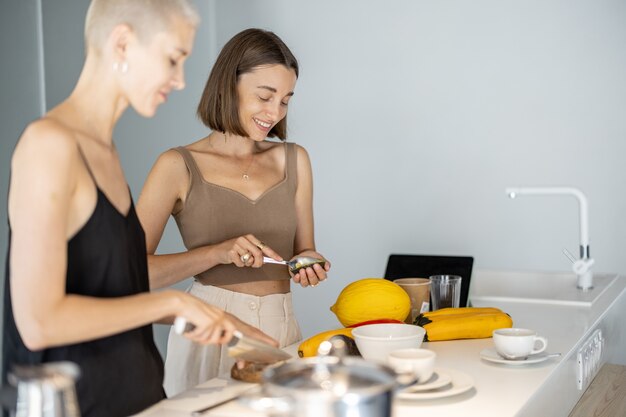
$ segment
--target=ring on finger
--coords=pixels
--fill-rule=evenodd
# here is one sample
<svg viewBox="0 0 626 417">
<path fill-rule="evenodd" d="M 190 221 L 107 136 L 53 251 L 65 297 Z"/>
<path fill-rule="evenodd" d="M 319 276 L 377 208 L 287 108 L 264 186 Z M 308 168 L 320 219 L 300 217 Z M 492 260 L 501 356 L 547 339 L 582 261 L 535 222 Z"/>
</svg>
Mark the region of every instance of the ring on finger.
<svg viewBox="0 0 626 417">
<path fill-rule="evenodd" d="M 311 284 L 311 287 L 315 287 L 319 285 L 319 283 L 315 284 Z"/>
<path fill-rule="evenodd" d="M 248 262 L 251 256 L 252 255 L 248 252 L 247 252 L 241 256 L 240 259 L 244 264 Z"/>
<path fill-rule="evenodd" d="M 260 241 L 255 245 L 261 250 L 262 250 L 267 246 L 264 242 Z"/>
</svg>

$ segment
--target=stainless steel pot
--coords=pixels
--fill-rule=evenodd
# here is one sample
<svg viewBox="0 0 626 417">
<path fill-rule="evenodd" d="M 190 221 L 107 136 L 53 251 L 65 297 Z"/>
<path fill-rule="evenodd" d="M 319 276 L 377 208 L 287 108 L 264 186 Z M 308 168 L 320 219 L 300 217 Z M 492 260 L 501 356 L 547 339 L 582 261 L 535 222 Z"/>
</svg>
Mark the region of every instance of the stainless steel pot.
<svg viewBox="0 0 626 417">
<path fill-rule="evenodd" d="M 15 366 L 12 373 L 8 375 L 9 382 L 17 388 L 17 399 L 15 417 L 79 417 L 80 413 L 76 396 L 75 381 L 79 376 L 80 372 L 76 364 L 69 362 L 54 362 L 35 366 Z"/>
<path fill-rule="evenodd" d="M 317 356 L 312 358 L 294 361 L 266 370 L 263 375 L 263 395 L 243 397 L 242 402 L 253 408 L 267 412 L 273 416 L 322 417 L 390 417 L 392 400 L 395 389 L 415 382 L 415 375 L 397 375 L 390 367 L 368 362 L 356 357 Z"/>
</svg>

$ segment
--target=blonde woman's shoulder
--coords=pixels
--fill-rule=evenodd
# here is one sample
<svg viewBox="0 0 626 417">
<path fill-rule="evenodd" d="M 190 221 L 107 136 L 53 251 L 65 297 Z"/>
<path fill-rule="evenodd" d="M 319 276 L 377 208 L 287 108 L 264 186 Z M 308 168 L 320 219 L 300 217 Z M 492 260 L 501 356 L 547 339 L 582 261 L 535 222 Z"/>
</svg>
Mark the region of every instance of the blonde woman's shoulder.
<svg viewBox="0 0 626 417">
<path fill-rule="evenodd" d="M 74 132 L 63 124 L 53 119 L 47 117 L 43 117 L 32 122 L 25 128 L 16 146 L 13 156 L 13 162 L 22 160 L 26 163 L 37 163 L 39 159 L 53 160 L 71 158 L 78 150 Z"/>
</svg>

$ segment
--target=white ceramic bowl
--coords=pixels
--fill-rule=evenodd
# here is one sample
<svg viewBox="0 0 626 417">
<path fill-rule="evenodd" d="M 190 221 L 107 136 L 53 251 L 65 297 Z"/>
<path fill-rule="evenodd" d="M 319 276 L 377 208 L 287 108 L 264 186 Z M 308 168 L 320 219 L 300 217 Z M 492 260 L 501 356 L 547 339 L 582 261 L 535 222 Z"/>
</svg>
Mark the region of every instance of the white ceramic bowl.
<svg viewBox="0 0 626 417">
<path fill-rule="evenodd" d="M 421 327 L 409 324 L 382 323 L 378 324 L 363 325 L 352 330 L 352 335 L 361 354 L 364 359 L 386 363 L 389 353 L 395 350 L 407 348 L 420 348 L 426 331 Z"/>
</svg>

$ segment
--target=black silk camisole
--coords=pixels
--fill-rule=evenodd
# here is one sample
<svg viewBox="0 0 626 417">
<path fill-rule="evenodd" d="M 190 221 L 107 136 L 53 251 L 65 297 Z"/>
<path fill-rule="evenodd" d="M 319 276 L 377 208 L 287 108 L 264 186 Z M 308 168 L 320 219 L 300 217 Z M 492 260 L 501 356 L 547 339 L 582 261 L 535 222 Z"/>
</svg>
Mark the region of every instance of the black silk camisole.
<svg viewBox="0 0 626 417">
<path fill-rule="evenodd" d="M 106 417 L 127 416 L 138 412 L 164 398 L 163 383 L 163 362 L 154 342 L 152 326 L 148 325 L 111 336 L 95 340 L 31 352 L 25 345 L 16 327 L 10 294 L 10 239 L 11 231 L 9 227 L 9 246 L 6 265 L 4 300 L 3 381 L 7 382 L 7 374 L 14 364 L 38 364 L 56 361 L 73 361 L 80 367 L 81 376 L 76 385 L 77 395 L 82 417 Z M 128 214 L 124 215 L 115 208 L 93 180 L 97 190 L 97 201 L 94 211 L 88 221 L 67 243 L 67 254 L 66 293 L 102 298 L 127 296 L 149 291 L 145 237 L 132 201 Z M 41 276 L 43 286 L 47 277 Z"/>
</svg>

